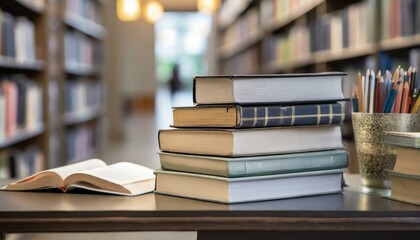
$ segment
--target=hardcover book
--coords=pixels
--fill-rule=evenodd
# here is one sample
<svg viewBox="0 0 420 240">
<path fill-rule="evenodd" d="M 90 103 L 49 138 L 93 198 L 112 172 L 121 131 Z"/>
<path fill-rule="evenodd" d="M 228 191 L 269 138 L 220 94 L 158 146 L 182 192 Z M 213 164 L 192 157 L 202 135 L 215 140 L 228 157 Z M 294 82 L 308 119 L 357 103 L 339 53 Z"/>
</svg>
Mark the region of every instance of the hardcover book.
<svg viewBox="0 0 420 240">
<path fill-rule="evenodd" d="M 62 167 L 42 171 L 33 175 L 8 185 L 2 188 L 4 190 L 13 190 L 17 191 L 30 190 L 37 190 L 57 188 L 65 192 L 73 188 L 80 188 L 98 192 L 120 195 L 133 196 L 154 191 L 155 183 L 155 176 L 152 169 L 147 168 L 143 166 L 132 163 L 124 162 L 108 165 L 100 159 L 92 159 Z"/>
<path fill-rule="evenodd" d="M 402 173 L 394 171 L 390 171 L 391 185 L 391 194 L 390 198 L 396 200 L 414 204 L 420 205 L 420 175 Z"/>
<path fill-rule="evenodd" d="M 386 143 L 394 145 L 403 147 L 420 148 L 420 132 L 387 132 L 385 136 L 385 141 Z"/>
<path fill-rule="evenodd" d="M 264 106 L 219 105 L 203 105 L 192 107 L 179 107 L 173 108 L 173 127 L 207 127 L 246 128 L 269 127 L 315 125 L 342 124 L 344 120 L 345 114 L 344 110 L 341 104 L 337 103 L 330 103 L 328 104 L 294 105 L 292 106 L 272 106 L 268 105 Z"/>
<path fill-rule="evenodd" d="M 342 175 L 343 169 L 337 170 L 316 171 L 301 173 L 282 174 L 272 175 L 235 178 L 228 178 L 197 174 L 159 170 L 155 172 L 157 176 L 156 181 L 156 193 L 176 196 L 225 203 L 236 203 L 298 197 L 342 192 Z"/>
<path fill-rule="evenodd" d="M 242 104 L 251 104 L 297 102 L 318 102 L 322 101 L 327 102 L 341 100 L 345 98 L 342 91 L 342 80 L 346 73 L 338 72 L 327 72 L 325 73 L 297 74 L 248 75 L 241 75 L 201 76 L 196 76 L 193 81 L 193 99 L 195 104 L 231 104 L 235 103 Z"/>
<path fill-rule="evenodd" d="M 226 177 L 239 177 L 299 172 L 315 171 L 346 168 L 348 164 L 348 152 L 344 150 L 331 150 L 327 151 L 323 151 L 264 156 L 250 157 L 242 157 L 230 158 L 195 155 L 168 153 L 163 152 L 159 153 L 161 166 L 165 170 L 170 170 L 188 172 Z"/>
<path fill-rule="evenodd" d="M 338 149 L 343 147 L 342 142 L 340 126 L 333 125 L 329 126 L 323 126 L 287 127 L 279 128 L 260 128 L 238 129 L 168 129 L 159 131 L 159 145 L 161 151 L 168 152 L 191 154 L 222 156 L 228 157 L 235 156 L 269 155 L 276 154 L 334 149 Z"/>
<path fill-rule="evenodd" d="M 399 172 L 410 174 L 420 175 L 420 149 L 414 148 L 401 147 L 397 147 L 396 162 L 393 170 Z"/>
</svg>

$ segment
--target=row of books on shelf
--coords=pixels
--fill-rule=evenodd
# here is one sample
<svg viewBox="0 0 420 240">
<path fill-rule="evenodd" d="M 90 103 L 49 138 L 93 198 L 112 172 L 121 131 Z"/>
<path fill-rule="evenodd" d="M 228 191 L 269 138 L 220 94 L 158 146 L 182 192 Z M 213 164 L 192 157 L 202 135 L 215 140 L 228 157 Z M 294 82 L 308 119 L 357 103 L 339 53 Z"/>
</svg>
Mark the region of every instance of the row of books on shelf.
<svg viewBox="0 0 420 240">
<path fill-rule="evenodd" d="M 33 80 L 29 79 L 23 75 L 13 75 L 8 77 L 4 76 L 1 78 L 0 85 L 0 141 L 12 138 L 24 131 L 30 131 L 38 129 L 43 124 L 42 117 L 42 88 Z"/>
<path fill-rule="evenodd" d="M 83 115 L 91 113 L 99 110 L 101 106 L 103 97 L 103 93 L 102 84 L 100 81 L 91 81 L 71 79 L 65 83 L 65 89 L 64 87 L 65 95 L 65 110 L 66 114 L 70 114 Z"/>
<path fill-rule="evenodd" d="M 25 17 L 21 16 L 14 16 L 7 12 L 5 12 L 0 9 L 0 55 L 3 56 L 12 58 L 19 62 L 31 61 L 36 59 L 35 34 L 34 23 Z"/>
<path fill-rule="evenodd" d="M 259 66 L 259 54 L 258 47 L 253 47 L 240 54 L 235 56 L 227 61 L 222 65 L 221 64 L 220 71 L 224 74 L 231 74 L 236 72 L 245 73 L 254 73 L 258 71 L 259 70 L 255 68 Z"/>
<path fill-rule="evenodd" d="M 69 30 L 65 33 L 64 42 L 64 58 L 66 67 L 75 68 L 86 67 L 91 68 L 100 65 L 102 57 L 101 44 L 97 42 L 93 39 L 78 31 Z"/>
<path fill-rule="evenodd" d="M 65 138 L 65 149 L 66 153 L 65 160 L 66 163 L 73 163 L 77 161 L 83 160 L 89 158 L 97 150 L 99 138 L 99 124 L 89 124 L 87 125 L 83 125 L 74 127 L 67 129 Z"/>
<path fill-rule="evenodd" d="M 392 145 L 396 148 L 396 160 L 394 168 L 389 170 L 391 181 L 391 198 L 397 200 L 414 204 L 420 205 L 420 196 L 419 192 L 420 184 L 420 162 L 418 156 L 420 156 L 420 132 L 388 132 L 385 136 L 385 142 Z"/>
<path fill-rule="evenodd" d="M 370 0 L 350 5 L 348 7 L 334 13 L 328 14 L 323 16 L 317 20 L 306 25 L 294 25 L 288 32 L 273 37 L 265 51 L 267 57 L 269 62 L 276 62 L 279 64 L 288 64 L 307 59 L 312 53 L 323 51 L 339 52 L 347 48 L 355 48 L 368 45 L 374 41 L 374 34 L 375 30 L 374 21 L 375 4 L 373 0 Z"/>
<path fill-rule="evenodd" d="M 382 27 L 381 38 L 384 39 L 398 38 L 398 37 L 415 35 L 420 33 L 420 2 L 413 0 L 383 0 L 385 1 L 380 1 L 381 5 L 381 21 Z"/>
<path fill-rule="evenodd" d="M 264 29 L 269 29 L 276 28 L 277 25 L 288 21 L 293 18 L 298 17 L 298 13 L 305 12 L 305 9 L 311 10 L 318 4 L 322 2 L 322 0 L 265 0 L 261 2 L 260 10 L 261 12 L 261 24 Z"/>
<path fill-rule="evenodd" d="M 0 151 L 0 179 L 11 178 L 19 178 L 26 177 L 40 171 L 44 170 L 44 156 L 41 150 L 37 146 L 33 145 L 30 145 L 24 148 L 13 148 L 5 149 Z"/>
<path fill-rule="evenodd" d="M 345 99 L 341 90 L 344 73 L 333 73 L 305 74 L 224 76 L 198 76 L 194 78 L 193 99 L 197 106 L 173 108 L 173 129 L 159 130 L 160 159 L 162 170 L 156 171 L 156 192 L 166 194 L 225 203 L 246 202 L 341 192 L 343 185 L 343 172 L 348 163 L 348 154 L 342 145 L 340 124 L 344 121 L 344 109 L 337 101 Z"/>
<path fill-rule="evenodd" d="M 238 49 L 252 41 L 256 40 L 261 33 L 259 25 L 259 20 L 258 9 L 255 8 L 250 10 L 243 16 L 237 21 L 232 25 L 227 28 L 223 35 L 221 51 L 222 51 L 222 54 L 227 54 L 233 52 Z"/>
<path fill-rule="evenodd" d="M 229 0 L 225 0 L 220 10 L 218 17 L 218 25 L 222 27 L 225 27 L 229 25 L 235 21 L 241 13 L 241 12 L 247 8 L 247 6 L 254 0 L 245 0 L 241 1 Z"/>
<path fill-rule="evenodd" d="M 68 13 L 76 15 L 84 18 L 94 22 L 98 24 L 102 24 L 101 4 L 96 0 L 66 0 L 66 10 Z"/>
</svg>

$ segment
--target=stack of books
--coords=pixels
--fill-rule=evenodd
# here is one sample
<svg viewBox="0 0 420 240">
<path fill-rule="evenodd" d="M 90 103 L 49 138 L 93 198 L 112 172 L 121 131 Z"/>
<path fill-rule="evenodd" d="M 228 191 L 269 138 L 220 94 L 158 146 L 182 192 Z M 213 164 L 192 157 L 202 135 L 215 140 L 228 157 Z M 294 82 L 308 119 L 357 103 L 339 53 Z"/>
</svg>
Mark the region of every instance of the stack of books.
<svg viewBox="0 0 420 240">
<path fill-rule="evenodd" d="M 163 169 L 157 171 L 156 192 L 166 194 L 218 202 L 229 203 L 247 202 L 342 192 L 342 174 L 348 163 L 348 153 L 343 149 L 340 126 L 344 119 L 343 107 L 337 101 L 345 99 L 342 92 L 342 78 L 347 74 L 336 72 L 331 73 L 229 76 L 198 76 L 194 78 L 193 98 L 196 106 L 173 108 L 173 129 L 159 130 L 160 162 Z"/>
<path fill-rule="evenodd" d="M 397 200 L 414 204 L 420 205 L 420 132 L 388 132 L 385 137 L 386 142 L 395 146 L 397 150 L 396 162 L 393 170 L 390 170 L 391 186 L 391 194 L 390 198 Z"/>
</svg>

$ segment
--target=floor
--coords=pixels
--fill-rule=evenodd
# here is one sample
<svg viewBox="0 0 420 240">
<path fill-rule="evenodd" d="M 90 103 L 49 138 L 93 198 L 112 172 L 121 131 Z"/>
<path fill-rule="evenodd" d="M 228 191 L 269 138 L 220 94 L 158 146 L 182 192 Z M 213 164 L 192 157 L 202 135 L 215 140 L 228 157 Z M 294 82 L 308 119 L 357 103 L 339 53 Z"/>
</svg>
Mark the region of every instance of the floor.
<svg viewBox="0 0 420 240">
<path fill-rule="evenodd" d="M 159 90 L 156 99 L 156 108 L 155 113 L 141 113 L 133 114 L 125 120 L 125 141 L 121 142 L 109 142 L 108 146 L 99 157 L 109 164 L 122 161 L 133 162 L 155 169 L 160 167 L 157 153 L 158 149 L 157 134 L 159 129 L 168 128 L 172 120 L 171 115 L 171 106 L 184 106 L 192 104 L 191 92 L 180 92 L 171 97 L 168 90 L 164 88 Z M 73 239 L 84 240 L 107 239 L 125 239 L 129 240 L 133 239 L 150 240 L 189 240 L 196 239 L 196 232 L 130 232 L 126 233 L 53 233 L 31 234 L 7 234 L 6 240 L 53 240 L 57 239 L 64 240 Z"/>
</svg>

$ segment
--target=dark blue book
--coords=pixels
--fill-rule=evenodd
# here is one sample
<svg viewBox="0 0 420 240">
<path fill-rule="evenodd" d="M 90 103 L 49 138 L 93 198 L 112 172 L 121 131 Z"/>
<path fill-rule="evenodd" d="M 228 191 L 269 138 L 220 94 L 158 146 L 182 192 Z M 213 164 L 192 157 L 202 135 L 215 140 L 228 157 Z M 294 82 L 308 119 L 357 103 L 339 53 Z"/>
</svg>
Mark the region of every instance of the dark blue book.
<svg viewBox="0 0 420 240">
<path fill-rule="evenodd" d="M 252 128 L 273 127 L 294 126 L 342 124 L 345 117 L 345 112 L 341 103 L 326 103 L 322 104 L 294 105 L 288 106 L 279 105 L 275 106 L 271 105 L 261 106 L 222 105 L 203 105 L 191 107 L 179 107 L 173 108 L 173 127 L 199 127 L 230 128 Z"/>
</svg>

